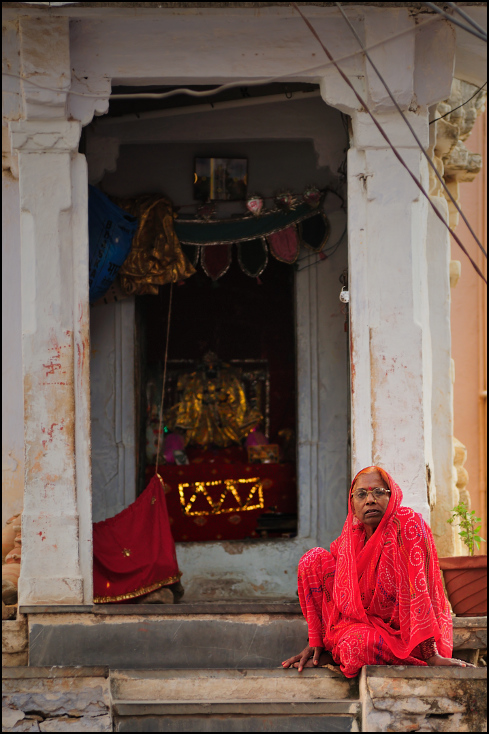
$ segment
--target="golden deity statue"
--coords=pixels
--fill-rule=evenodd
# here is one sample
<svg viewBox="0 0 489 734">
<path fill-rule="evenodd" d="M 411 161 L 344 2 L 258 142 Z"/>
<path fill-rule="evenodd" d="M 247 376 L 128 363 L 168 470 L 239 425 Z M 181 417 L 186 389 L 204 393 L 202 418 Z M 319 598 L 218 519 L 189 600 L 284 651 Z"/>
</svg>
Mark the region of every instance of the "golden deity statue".
<svg viewBox="0 0 489 734">
<path fill-rule="evenodd" d="M 178 429 L 185 431 L 185 445 L 198 445 L 205 448 L 212 444 L 221 447 L 227 447 L 233 444 L 238 444 L 261 422 L 262 417 L 259 411 L 248 406 L 244 387 L 237 371 L 228 366 L 222 364 L 214 353 L 208 351 L 201 364 L 193 373 L 181 375 L 178 380 L 177 390 L 182 396 L 181 400 L 172 407 L 167 415 L 166 424 L 171 431 Z"/>
</svg>

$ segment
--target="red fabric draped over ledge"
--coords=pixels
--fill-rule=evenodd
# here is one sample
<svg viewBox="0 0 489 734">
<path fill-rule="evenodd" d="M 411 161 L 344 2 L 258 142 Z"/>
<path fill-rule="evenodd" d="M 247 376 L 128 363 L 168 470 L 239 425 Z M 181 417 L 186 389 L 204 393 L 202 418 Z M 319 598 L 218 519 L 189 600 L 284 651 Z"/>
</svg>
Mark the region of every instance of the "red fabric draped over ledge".
<svg viewBox="0 0 489 734">
<path fill-rule="evenodd" d="M 94 603 L 101 603 L 126 601 L 175 582 L 180 578 L 174 543 L 170 527 L 166 502 L 160 479 L 154 474 L 144 491 L 131 505 L 115 516 L 93 524 L 93 549 Z"/>
</svg>

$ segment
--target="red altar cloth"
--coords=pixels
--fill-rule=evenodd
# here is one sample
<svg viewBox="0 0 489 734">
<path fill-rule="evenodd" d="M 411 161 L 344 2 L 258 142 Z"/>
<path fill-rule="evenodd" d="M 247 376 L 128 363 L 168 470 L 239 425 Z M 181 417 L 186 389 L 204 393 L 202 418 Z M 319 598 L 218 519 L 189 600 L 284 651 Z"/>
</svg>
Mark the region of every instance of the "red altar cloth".
<svg viewBox="0 0 489 734">
<path fill-rule="evenodd" d="M 160 480 L 153 474 L 147 486 L 140 496 L 128 507 L 114 517 L 93 524 L 93 557 L 94 603 L 120 602 L 137 597 L 164 586 L 178 581 L 181 575 L 178 568 L 174 543 L 170 526 L 165 496 Z"/>
<path fill-rule="evenodd" d="M 285 513 L 293 515 L 297 513 L 297 500 L 295 463 L 249 464 L 246 460 L 246 451 L 239 446 L 217 451 L 188 448 L 187 453 L 191 462 L 187 465 L 164 464 L 159 466 L 158 472 L 162 477 L 166 486 L 166 499 L 172 532 L 175 542 L 214 540 L 239 540 L 261 537 L 257 526 L 258 518 L 265 513 Z M 189 511 L 207 514 L 186 515 L 184 509 L 195 490 L 195 483 L 215 482 L 215 485 L 206 485 L 205 489 L 213 503 L 217 503 L 226 487 L 225 480 L 254 479 L 260 480 L 262 487 L 263 507 L 249 510 L 239 509 L 230 494 L 224 502 L 221 508 L 230 511 L 213 514 L 210 505 L 202 495 L 198 495 Z M 255 483 L 236 483 L 235 487 L 244 500 Z M 183 506 L 179 489 L 182 484 L 192 485 L 182 489 L 184 500 Z M 250 506 L 257 505 L 258 492 L 254 494 Z M 148 466 L 147 478 L 154 474 L 154 466 Z"/>
</svg>

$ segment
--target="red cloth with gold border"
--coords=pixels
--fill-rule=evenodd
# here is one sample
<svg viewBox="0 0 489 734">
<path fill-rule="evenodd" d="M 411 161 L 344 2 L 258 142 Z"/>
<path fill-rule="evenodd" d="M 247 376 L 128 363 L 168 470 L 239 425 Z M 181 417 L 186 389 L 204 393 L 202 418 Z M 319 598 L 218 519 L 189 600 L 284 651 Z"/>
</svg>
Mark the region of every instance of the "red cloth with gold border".
<svg viewBox="0 0 489 734">
<path fill-rule="evenodd" d="M 277 520 L 282 513 L 292 515 L 297 514 L 296 463 L 266 463 L 248 464 L 245 448 L 238 446 L 233 446 L 215 451 L 191 447 L 186 448 L 191 464 L 181 466 L 169 464 L 159 466 L 158 471 L 164 480 L 169 518 L 175 542 L 200 542 L 210 540 L 241 540 L 260 537 L 260 532 L 257 526 L 260 517 L 265 513 L 278 513 Z M 230 495 L 223 504 L 222 511 L 214 515 L 202 494 L 197 498 L 191 509 L 192 515 L 185 514 L 179 489 L 179 484 L 192 484 L 184 492 L 187 503 L 198 483 L 215 482 L 215 486 L 205 486 L 209 495 L 215 503 L 225 488 L 225 480 L 236 480 L 235 486 L 244 501 L 253 485 L 239 484 L 239 480 L 256 478 L 261 484 L 262 504 L 255 495 L 249 505 L 257 509 L 241 510 Z M 148 478 L 156 471 L 153 465 L 146 468 Z M 205 509 L 207 514 L 193 514 Z M 275 534 L 268 532 L 270 538 Z"/>
<path fill-rule="evenodd" d="M 154 475 L 141 495 L 128 507 L 113 517 L 93 524 L 93 555 L 94 603 L 120 602 L 140 596 L 161 587 L 178 581 L 181 575 L 178 568 L 175 547 L 170 527 L 165 496 L 160 479 Z"/>
</svg>

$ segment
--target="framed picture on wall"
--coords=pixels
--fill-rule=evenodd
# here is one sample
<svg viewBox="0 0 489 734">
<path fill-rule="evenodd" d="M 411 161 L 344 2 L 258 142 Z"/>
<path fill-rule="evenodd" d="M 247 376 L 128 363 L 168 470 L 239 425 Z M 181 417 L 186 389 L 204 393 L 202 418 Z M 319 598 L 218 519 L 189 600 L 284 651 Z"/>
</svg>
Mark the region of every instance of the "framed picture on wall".
<svg viewBox="0 0 489 734">
<path fill-rule="evenodd" d="M 247 159 L 243 158 L 195 158 L 194 167 L 194 199 L 201 201 L 234 201 L 245 200 L 247 193 Z"/>
</svg>

